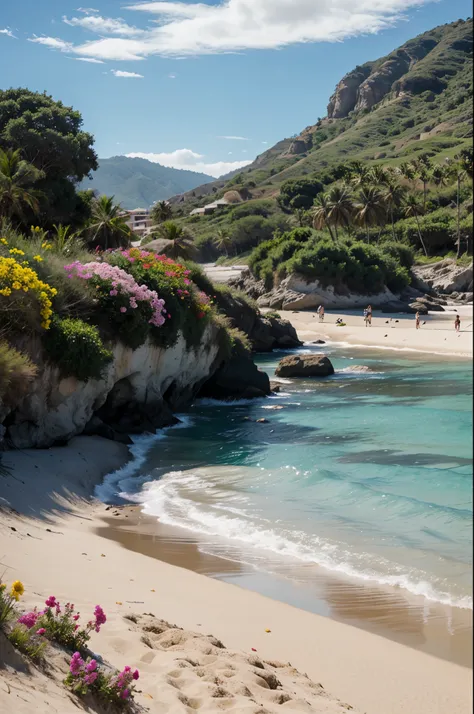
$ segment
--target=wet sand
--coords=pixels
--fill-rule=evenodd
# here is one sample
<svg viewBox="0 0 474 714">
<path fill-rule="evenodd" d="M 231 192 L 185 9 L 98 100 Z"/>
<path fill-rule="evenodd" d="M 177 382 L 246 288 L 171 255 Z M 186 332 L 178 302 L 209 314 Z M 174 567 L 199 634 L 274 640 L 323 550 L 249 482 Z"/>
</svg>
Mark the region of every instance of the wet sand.
<svg viewBox="0 0 474 714">
<path fill-rule="evenodd" d="M 156 518 L 144 515 L 137 506 L 116 508 L 112 507 L 104 513 L 103 526 L 96 529 L 97 535 L 114 541 L 127 549 L 188 570 L 239 586 L 316 614 L 349 624 L 459 665 L 472 667 L 472 611 L 439 604 L 396 588 L 377 586 L 346 577 L 339 577 L 319 566 L 272 561 L 271 556 L 265 558 L 265 571 L 232 559 L 232 547 L 207 537 L 201 538 L 184 529 L 161 524 Z"/>
</svg>

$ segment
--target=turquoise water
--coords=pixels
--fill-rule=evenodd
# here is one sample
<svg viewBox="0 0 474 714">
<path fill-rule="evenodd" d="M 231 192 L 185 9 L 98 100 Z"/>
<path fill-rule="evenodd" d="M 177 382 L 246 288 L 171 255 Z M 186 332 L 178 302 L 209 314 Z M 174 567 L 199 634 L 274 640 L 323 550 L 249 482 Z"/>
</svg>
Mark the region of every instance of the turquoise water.
<svg viewBox="0 0 474 714">
<path fill-rule="evenodd" d="M 280 394 L 266 400 L 228 404 L 207 400 L 195 404 L 180 427 L 167 430 L 165 434 L 139 438 L 134 447 L 136 460 L 108 478 L 96 493 L 106 501 L 114 494 L 142 503 L 145 512 L 157 516 L 162 522 L 186 528 L 208 539 L 210 553 L 218 541 L 221 554 L 264 570 L 268 562 L 281 561 L 291 578 L 291 566 L 316 564 L 351 579 L 395 586 L 440 602 L 471 608 L 472 548 L 472 381 L 469 363 L 398 355 L 393 352 L 360 350 L 324 345 L 337 374 L 323 380 L 295 380 L 282 382 Z M 271 376 L 282 353 L 259 357 L 259 363 Z M 369 366 L 371 372 L 346 371 L 357 365 Z M 316 346 L 302 351 L 323 351 Z M 255 423 L 258 418 L 268 419 L 268 423 Z"/>
</svg>

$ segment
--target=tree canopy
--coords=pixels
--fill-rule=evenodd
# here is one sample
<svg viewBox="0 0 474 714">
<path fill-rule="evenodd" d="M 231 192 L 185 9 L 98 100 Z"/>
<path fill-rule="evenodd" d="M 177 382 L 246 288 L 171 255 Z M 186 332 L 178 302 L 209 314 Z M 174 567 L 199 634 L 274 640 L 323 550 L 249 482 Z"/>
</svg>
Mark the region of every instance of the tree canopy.
<svg viewBox="0 0 474 714">
<path fill-rule="evenodd" d="M 21 88 L 17 89 L 0 90 L 0 147 L 4 149 L 20 150 L 22 159 L 44 173 L 44 177 L 35 185 L 45 196 L 40 206 L 42 222 L 47 226 L 61 222 L 75 223 L 75 212 L 81 209 L 81 203 L 76 194 L 75 185 L 97 167 L 97 156 L 93 148 L 94 139 L 92 135 L 82 130 L 82 117 L 79 112 L 55 100 L 49 95 Z"/>
</svg>

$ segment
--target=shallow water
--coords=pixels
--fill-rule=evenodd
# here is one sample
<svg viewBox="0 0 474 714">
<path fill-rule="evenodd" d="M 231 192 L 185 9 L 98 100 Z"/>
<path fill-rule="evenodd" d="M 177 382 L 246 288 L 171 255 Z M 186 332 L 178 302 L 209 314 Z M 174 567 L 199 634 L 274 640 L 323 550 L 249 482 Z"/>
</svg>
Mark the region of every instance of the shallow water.
<svg viewBox="0 0 474 714">
<path fill-rule="evenodd" d="M 472 609 L 472 416 L 471 405 L 472 383 L 469 363 L 434 359 L 324 345 L 324 353 L 330 355 L 337 374 L 324 380 L 285 380 L 280 394 L 265 400 L 229 404 L 206 400 L 196 403 L 181 425 L 158 435 L 137 438 L 134 448 L 136 459 L 107 478 L 96 494 L 104 500 L 112 500 L 119 492 L 124 499 L 141 503 L 145 513 L 158 517 L 161 523 L 178 526 L 200 535 L 200 548 L 265 572 L 282 573 L 287 580 L 302 583 L 314 564 L 357 585 L 392 586 L 423 596 L 428 600 Z M 271 376 L 282 353 L 259 357 L 260 364 Z M 370 367 L 371 373 L 344 371 L 358 363 Z M 264 416 L 269 423 L 255 423 Z"/>
</svg>

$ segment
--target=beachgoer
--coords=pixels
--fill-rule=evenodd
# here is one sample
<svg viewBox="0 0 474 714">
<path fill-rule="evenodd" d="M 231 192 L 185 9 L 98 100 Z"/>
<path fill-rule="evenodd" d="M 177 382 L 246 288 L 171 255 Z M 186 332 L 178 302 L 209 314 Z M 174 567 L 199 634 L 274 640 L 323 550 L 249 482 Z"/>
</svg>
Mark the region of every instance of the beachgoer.
<svg viewBox="0 0 474 714">
<path fill-rule="evenodd" d="M 367 308 L 367 317 L 369 326 L 371 326 L 372 322 L 372 307 L 370 304 Z"/>
<path fill-rule="evenodd" d="M 415 317 L 416 325 L 416 329 L 420 329 L 420 314 L 417 310 Z"/>
<path fill-rule="evenodd" d="M 321 305 L 319 309 L 319 319 L 322 323 L 324 321 L 324 317 L 325 313 L 324 306 Z"/>
<path fill-rule="evenodd" d="M 365 325 L 367 328 L 368 324 L 368 313 L 367 309 L 364 309 L 364 314 L 363 312 Z"/>
<path fill-rule="evenodd" d="M 459 315 L 456 315 L 454 324 L 456 332 L 458 332 L 460 331 L 461 321 Z"/>
</svg>

